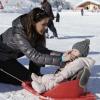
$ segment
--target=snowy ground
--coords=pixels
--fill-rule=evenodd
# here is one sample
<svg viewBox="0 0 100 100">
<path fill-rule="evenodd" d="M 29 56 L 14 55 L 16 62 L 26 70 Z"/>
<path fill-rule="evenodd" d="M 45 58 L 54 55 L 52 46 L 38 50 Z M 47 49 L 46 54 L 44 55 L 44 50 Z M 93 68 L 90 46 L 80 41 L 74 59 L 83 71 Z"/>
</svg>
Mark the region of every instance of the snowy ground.
<svg viewBox="0 0 100 100">
<path fill-rule="evenodd" d="M 56 23 L 55 21 L 55 26 L 57 27 L 58 33 L 60 38 L 58 39 L 48 39 L 47 42 L 47 46 L 48 48 L 60 51 L 64 51 L 70 49 L 75 42 L 80 41 L 86 38 L 92 39 L 91 40 L 91 50 L 89 56 L 93 57 L 96 61 L 96 63 L 93 69 L 92 70 L 92 74 L 89 81 L 88 86 L 88 90 L 96 94 L 98 100 L 100 100 L 100 60 L 99 62 L 100 58 L 100 21 L 99 23 L 100 17 L 100 13 L 93 13 L 87 12 L 86 11 L 85 16 L 82 17 L 80 14 L 80 12 L 71 12 L 67 11 L 69 12 L 61 12 L 61 19 L 60 23 Z M 5 84 L 0 83 L 0 100 L 35 100 L 37 99 L 33 97 L 33 96 L 26 91 L 20 87 L 15 86 L 11 85 Z M 15 13 L 0 13 L 0 34 L 6 30 L 7 28 L 11 26 L 11 23 L 13 19 L 20 15 L 21 14 Z M 21 59 L 20 58 L 20 63 L 21 62 L 25 65 L 29 64 L 28 63 L 28 61 L 25 57 Z M 43 70 L 41 71 L 46 73 L 51 71 L 55 71 L 55 69 L 52 70 L 51 67 L 49 70 L 45 69 L 46 70 L 41 69 Z M 50 33 L 51 35 L 51 32 Z"/>
</svg>

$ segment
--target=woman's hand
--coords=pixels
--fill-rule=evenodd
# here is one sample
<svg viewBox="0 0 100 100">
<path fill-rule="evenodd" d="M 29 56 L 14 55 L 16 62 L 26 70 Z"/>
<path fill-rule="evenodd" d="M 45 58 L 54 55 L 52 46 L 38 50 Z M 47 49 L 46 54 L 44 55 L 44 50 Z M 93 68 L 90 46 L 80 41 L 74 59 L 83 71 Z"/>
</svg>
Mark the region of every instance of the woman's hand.
<svg viewBox="0 0 100 100">
<path fill-rule="evenodd" d="M 63 54 L 66 55 L 67 55 L 71 53 L 72 51 L 73 50 L 68 50 Z"/>
<path fill-rule="evenodd" d="M 70 54 L 73 50 L 68 50 L 64 53 L 66 54 Z"/>
<path fill-rule="evenodd" d="M 69 54 L 70 56 L 70 61 L 72 61 L 76 59 L 77 57 L 75 55 Z"/>
<path fill-rule="evenodd" d="M 69 54 L 70 50 L 67 54 L 66 51 L 62 56 L 62 61 L 64 62 L 68 61 L 72 61 L 76 59 L 76 56 L 71 54 L 70 52 Z"/>
</svg>

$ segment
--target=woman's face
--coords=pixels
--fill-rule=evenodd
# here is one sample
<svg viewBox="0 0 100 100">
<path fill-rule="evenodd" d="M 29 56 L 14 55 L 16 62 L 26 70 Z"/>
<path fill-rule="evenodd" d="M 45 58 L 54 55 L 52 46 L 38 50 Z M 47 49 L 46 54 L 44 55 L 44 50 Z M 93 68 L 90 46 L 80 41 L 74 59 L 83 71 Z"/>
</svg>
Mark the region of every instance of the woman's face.
<svg viewBox="0 0 100 100">
<path fill-rule="evenodd" d="M 48 24 L 49 18 L 45 18 L 40 21 L 36 23 L 36 31 L 41 35 L 43 35 Z"/>
</svg>

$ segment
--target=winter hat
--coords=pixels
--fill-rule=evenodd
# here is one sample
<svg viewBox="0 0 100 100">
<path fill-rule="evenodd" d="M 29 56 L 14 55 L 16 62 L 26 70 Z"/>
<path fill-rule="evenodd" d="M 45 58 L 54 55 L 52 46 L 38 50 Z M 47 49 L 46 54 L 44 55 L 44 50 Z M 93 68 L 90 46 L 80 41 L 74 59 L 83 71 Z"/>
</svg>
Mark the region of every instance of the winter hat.
<svg viewBox="0 0 100 100">
<path fill-rule="evenodd" d="M 80 57 L 86 57 L 88 55 L 89 51 L 90 40 L 88 39 L 85 40 L 80 42 L 75 43 L 72 48 L 72 49 L 76 49 L 79 50 L 80 54 Z"/>
</svg>

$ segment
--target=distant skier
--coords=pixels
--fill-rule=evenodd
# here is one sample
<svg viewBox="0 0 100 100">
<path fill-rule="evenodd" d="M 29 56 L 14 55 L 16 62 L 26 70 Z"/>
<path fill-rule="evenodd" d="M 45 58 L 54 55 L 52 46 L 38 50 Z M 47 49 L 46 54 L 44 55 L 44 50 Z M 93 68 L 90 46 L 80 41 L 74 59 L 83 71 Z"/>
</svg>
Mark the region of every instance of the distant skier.
<svg viewBox="0 0 100 100">
<path fill-rule="evenodd" d="M 49 0 L 43 0 L 42 4 L 41 2 L 42 8 L 43 9 L 44 9 L 48 15 L 49 15 L 50 19 L 48 23 L 48 28 L 53 32 L 53 36 L 50 37 L 52 38 L 56 37 L 57 38 L 58 37 L 56 28 L 55 27 L 53 22 L 54 18 L 54 16 L 51 5 L 48 1 Z M 48 33 L 48 29 L 45 31 Z M 49 35 L 50 34 L 48 34 L 48 35 Z"/>
<path fill-rule="evenodd" d="M 81 15 L 84 16 L 84 9 L 82 7 L 81 11 Z"/>
<path fill-rule="evenodd" d="M 60 15 L 58 11 L 56 17 L 56 22 L 60 22 Z"/>
</svg>

